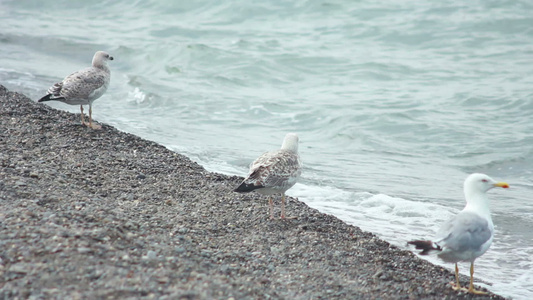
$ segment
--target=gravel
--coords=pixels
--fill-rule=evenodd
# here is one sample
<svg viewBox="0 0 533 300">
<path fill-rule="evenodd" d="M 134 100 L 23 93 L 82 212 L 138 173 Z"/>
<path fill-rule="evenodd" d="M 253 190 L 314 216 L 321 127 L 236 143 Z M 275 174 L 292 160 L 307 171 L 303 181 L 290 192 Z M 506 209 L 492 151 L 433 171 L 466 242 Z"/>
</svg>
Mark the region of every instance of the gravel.
<svg viewBox="0 0 533 300">
<path fill-rule="evenodd" d="M 195 162 L 162 146 L 103 124 L 103 130 L 93 130 L 80 124 L 79 115 L 57 110 L 34 102 L 21 94 L 10 92 L 0 85 L 0 298 L 67 299 L 315 299 L 461 299 L 481 298 L 504 299 L 496 295 L 474 296 L 453 291 L 448 284 L 455 279 L 449 270 L 431 264 L 368 233 L 291 198 L 287 205 L 288 214 L 299 218 L 292 220 L 269 220 L 266 197 L 253 193 L 243 195 L 231 192 L 243 178 L 208 172 Z M 465 285 L 469 282 L 465 276 L 461 282 Z"/>
</svg>

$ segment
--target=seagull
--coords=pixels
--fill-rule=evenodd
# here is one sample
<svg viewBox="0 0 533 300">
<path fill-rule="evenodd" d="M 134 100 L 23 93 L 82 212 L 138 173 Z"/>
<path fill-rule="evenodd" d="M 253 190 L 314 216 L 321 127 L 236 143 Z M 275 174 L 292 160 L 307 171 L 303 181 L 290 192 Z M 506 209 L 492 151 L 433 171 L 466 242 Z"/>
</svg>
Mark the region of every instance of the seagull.
<svg viewBox="0 0 533 300">
<path fill-rule="evenodd" d="M 288 133 L 285 137 L 280 150 L 272 151 L 264 153 L 251 163 L 249 173 L 244 181 L 233 191 L 243 193 L 250 192 L 255 190 L 260 193 L 265 195 L 269 195 L 269 200 L 270 218 L 274 219 L 272 196 L 274 194 L 280 193 L 282 197 L 281 215 L 281 219 L 286 219 L 285 212 L 285 192 L 295 184 L 301 174 L 302 166 L 298 152 L 298 136 L 293 133 Z"/>
<path fill-rule="evenodd" d="M 92 67 L 87 68 L 73 73 L 60 82 L 56 83 L 47 90 L 47 95 L 37 101 L 41 102 L 54 100 L 63 102 L 72 105 L 80 105 L 81 115 L 81 121 L 83 125 L 87 125 L 93 129 L 101 129 L 101 125 L 93 124 L 92 119 L 92 102 L 102 96 L 106 91 L 110 82 L 110 71 L 107 65 L 107 60 L 113 60 L 114 58 L 104 51 L 97 51 L 94 55 L 92 62 Z M 89 105 L 89 121 L 87 124 L 84 117 L 83 105 Z"/>
<path fill-rule="evenodd" d="M 434 251 L 438 252 L 437 256 L 445 262 L 455 263 L 455 271 L 456 283 L 451 282 L 452 288 L 474 294 L 488 294 L 484 292 L 475 289 L 473 283 L 474 265 L 474 261 L 488 250 L 492 243 L 494 232 L 494 226 L 491 217 L 489 207 L 489 201 L 486 195 L 487 191 L 495 187 L 509 188 L 508 184 L 504 182 L 497 182 L 485 174 L 474 173 L 468 176 L 464 183 L 464 192 L 467 204 L 462 211 L 442 225 L 433 241 L 427 240 L 417 240 L 407 242 L 412 245 L 421 250 L 420 255 L 426 255 Z M 471 263 L 470 272 L 470 284 L 468 289 L 461 287 L 459 280 L 459 271 L 457 263 L 461 261 Z"/>
</svg>

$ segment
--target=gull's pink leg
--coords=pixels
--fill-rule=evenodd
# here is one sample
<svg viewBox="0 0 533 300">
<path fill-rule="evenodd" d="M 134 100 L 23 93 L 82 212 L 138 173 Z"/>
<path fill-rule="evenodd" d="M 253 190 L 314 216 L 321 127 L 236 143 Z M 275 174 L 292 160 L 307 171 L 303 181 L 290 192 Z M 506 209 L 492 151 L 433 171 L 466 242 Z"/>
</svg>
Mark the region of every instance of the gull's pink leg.
<svg viewBox="0 0 533 300">
<path fill-rule="evenodd" d="M 83 105 L 80 105 L 81 115 L 81 121 L 82 125 L 87 125 L 85 122 L 83 107 Z"/>
<path fill-rule="evenodd" d="M 298 217 L 286 217 L 285 214 L 285 196 L 283 192 L 282 197 L 282 202 L 281 213 L 281 217 L 279 218 L 284 219 L 295 219 Z"/>
<path fill-rule="evenodd" d="M 89 127 L 91 127 L 93 129 L 99 129 L 103 128 L 101 126 L 97 124 L 93 124 L 92 119 L 92 106 L 93 105 L 89 104 Z"/>
</svg>

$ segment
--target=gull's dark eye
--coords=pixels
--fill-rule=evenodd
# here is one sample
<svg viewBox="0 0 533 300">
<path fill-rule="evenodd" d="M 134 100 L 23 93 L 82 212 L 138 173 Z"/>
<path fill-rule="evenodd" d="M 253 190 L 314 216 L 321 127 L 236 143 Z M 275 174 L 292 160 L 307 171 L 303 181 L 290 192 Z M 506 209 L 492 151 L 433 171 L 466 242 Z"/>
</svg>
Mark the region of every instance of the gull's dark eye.
<svg viewBox="0 0 533 300">
<path fill-rule="evenodd" d="M 485 183 L 489 181 L 486 179 L 482 179 L 482 182 L 486 182 Z"/>
</svg>

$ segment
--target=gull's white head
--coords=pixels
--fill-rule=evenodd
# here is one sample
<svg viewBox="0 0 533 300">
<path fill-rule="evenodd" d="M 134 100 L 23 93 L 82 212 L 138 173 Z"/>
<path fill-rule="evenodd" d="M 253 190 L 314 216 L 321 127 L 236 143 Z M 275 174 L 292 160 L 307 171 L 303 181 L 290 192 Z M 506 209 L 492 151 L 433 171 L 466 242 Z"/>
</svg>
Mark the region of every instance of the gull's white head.
<svg viewBox="0 0 533 300">
<path fill-rule="evenodd" d="M 281 147 L 281 149 L 285 150 L 289 150 L 294 152 L 298 152 L 298 145 L 299 139 L 296 133 L 287 133 L 285 137 L 283 143 Z"/>
<path fill-rule="evenodd" d="M 112 60 L 115 59 L 106 52 L 102 51 L 98 51 L 94 54 L 92 62 L 93 67 L 99 67 L 106 66 L 108 60 Z"/>
<path fill-rule="evenodd" d="M 497 182 L 487 175 L 478 173 L 475 173 L 470 175 L 465 179 L 464 186 L 465 195 L 477 194 L 481 193 L 485 193 L 489 190 L 495 187 L 509 188 L 508 184 L 504 182 Z"/>
</svg>

